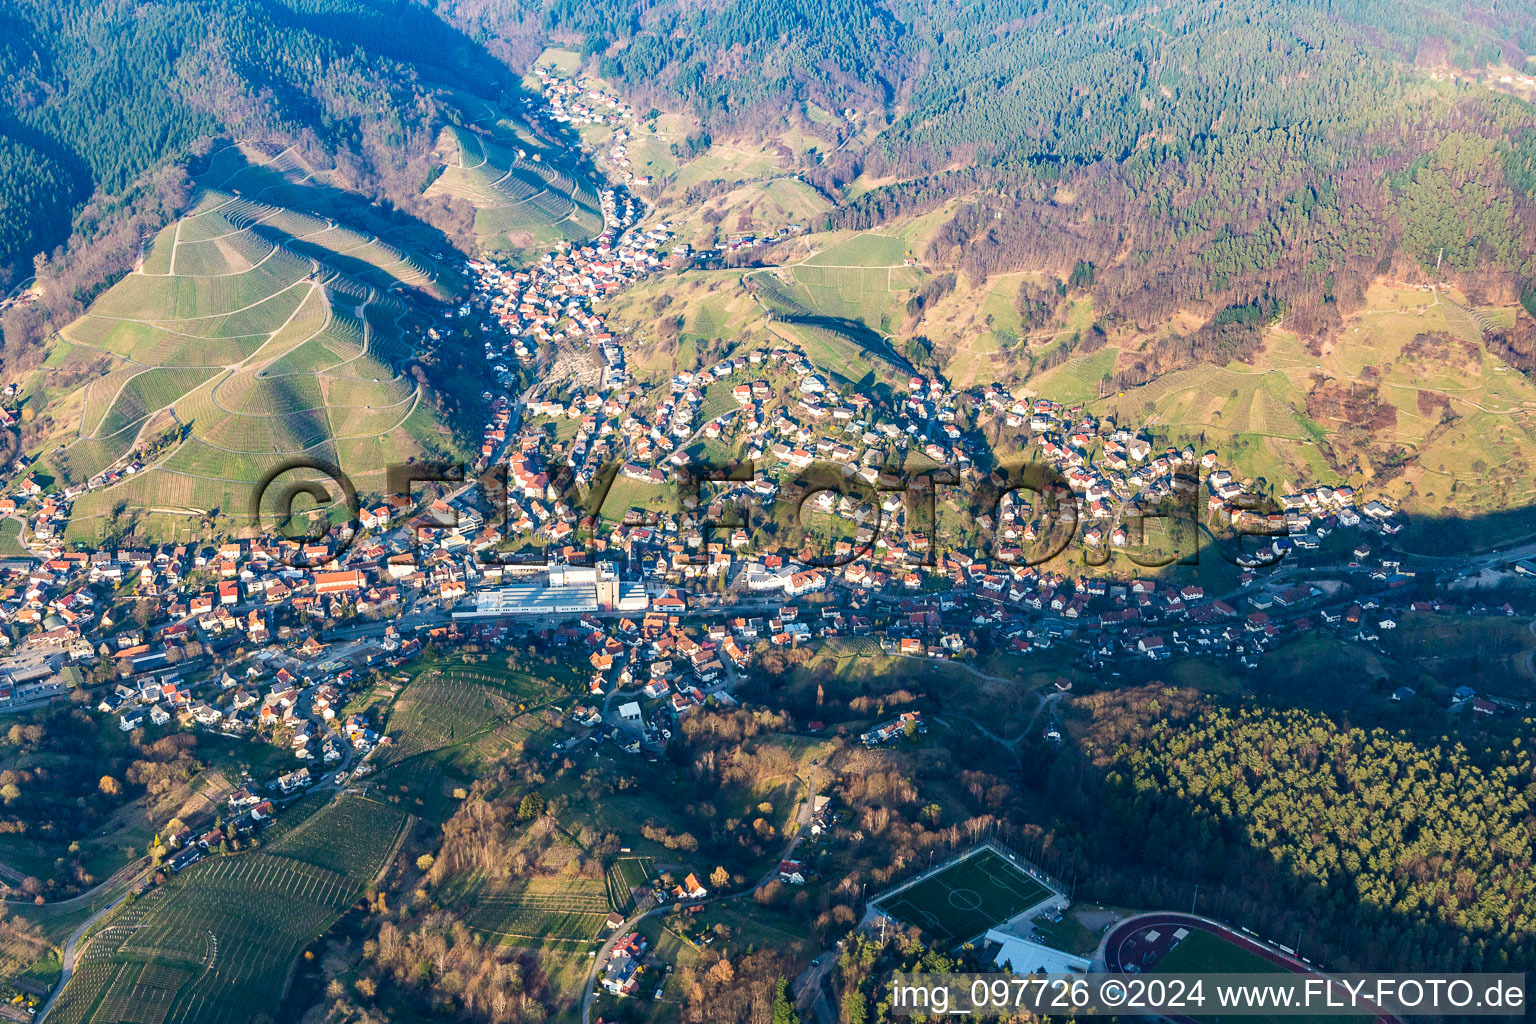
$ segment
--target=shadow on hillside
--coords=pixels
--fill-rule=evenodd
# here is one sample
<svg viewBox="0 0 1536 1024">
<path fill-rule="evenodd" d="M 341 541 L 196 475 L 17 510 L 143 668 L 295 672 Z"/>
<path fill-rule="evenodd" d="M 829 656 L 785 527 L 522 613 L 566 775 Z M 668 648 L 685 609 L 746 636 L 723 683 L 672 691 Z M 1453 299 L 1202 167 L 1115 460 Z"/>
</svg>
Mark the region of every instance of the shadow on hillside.
<svg viewBox="0 0 1536 1024">
<path fill-rule="evenodd" d="M 1409 515 L 1404 530 L 1391 540 L 1391 544 L 1401 551 L 1419 555 L 1453 560 L 1465 557 L 1473 557 L 1527 542 L 1536 542 L 1536 506 L 1524 508 L 1511 509 L 1471 516 L 1451 516 Z"/>
<path fill-rule="evenodd" d="M 411 2 L 386 2 L 330 8 L 320 5 L 304 5 L 304 10 L 287 12 L 272 4 L 277 17 L 286 17 L 293 26 L 331 38 L 345 50 L 359 47 L 371 59 L 402 63 L 463 91 L 478 95 L 522 92 L 519 78 L 471 38 L 432 13 L 431 8 Z"/>
<path fill-rule="evenodd" d="M 312 180 L 297 182 L 267 164 L 252 162 L 239 149 L 218 147 L 191 170 L 199 187 L 235 192 L 248 201 L 282 207 L 337 222 L 341 226 L 375 236 L 432 266 L 447 291 L 458 291 L 463 285 L 450 263 L 460 255 L 443 231 L 388 204 L 373 202 L 363 196 Z M 387 291 L 387 275 L 370 267 L 372 280 L 355 272 L 367 265 L 358 260 L 330 254 L 323 259 L 338 270 Z M 286 242 L 291 235 L 258 222 L 249 228 L 269 243 Z M 415 287 L 411 292 L 423 302 L 438 303 L 437 299 Z M 218 165 L 217 180 L 209 173 L 216 154 Z M 322 258 L 317 246 L 307 254 Z"/>
<path fill-rule="evenodd" d="M 895 351 L 887 339 L 860 321 L 848 318 L 819 314 L 784 313 L 776 316 L 782 322 L 829 331 L 847 339 L 869 356 L 887 362 L 903 374 L 914 375 L 917 371 L 907 359 Z"/>
</svg>

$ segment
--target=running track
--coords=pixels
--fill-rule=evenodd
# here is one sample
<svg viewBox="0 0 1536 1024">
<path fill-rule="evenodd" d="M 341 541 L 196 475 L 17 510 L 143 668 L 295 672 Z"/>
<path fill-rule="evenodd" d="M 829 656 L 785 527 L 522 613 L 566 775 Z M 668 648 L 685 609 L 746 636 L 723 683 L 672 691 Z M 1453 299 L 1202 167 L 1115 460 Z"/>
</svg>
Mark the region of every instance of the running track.
<svg viewBox="0 0 1536 1024">
<path fill-rule="evenodd" d="M 1199 916 L 1167 912 L 1158 912 L 1131 917 L 1115 926 L 1104 938 L 1103 955 L 1107 971 L 1113 973 L 1125 972 L 1127 964 L 1122 958 L 1123 947 L 1129 938 L 1150 928 L 1171 929 L 1184 928 L 1208 932 L 1244 951 L 1254 954 L 1286 971 L 1299 974 L 1316 975 L 1314 970 L 1301 962 L 1239 932 Z M 1168 1016 L 1163 1019 L 1180 1024 L 1197 1024 L 1194 1017 Z M 1384 1014 L 1376 1018 L 1378 1024 L 1401 1024 L 1398 1018 Z"/>
</svg>

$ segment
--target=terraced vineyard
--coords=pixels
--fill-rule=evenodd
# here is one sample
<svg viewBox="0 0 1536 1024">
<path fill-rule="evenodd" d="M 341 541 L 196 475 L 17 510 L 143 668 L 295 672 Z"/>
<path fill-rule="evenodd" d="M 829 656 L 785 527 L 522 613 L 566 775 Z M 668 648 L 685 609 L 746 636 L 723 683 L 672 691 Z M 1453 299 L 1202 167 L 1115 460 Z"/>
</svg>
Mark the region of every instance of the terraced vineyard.
<svg viewBox="0 0 1536 1024">
<path fill-rule="evenodd" d="M 599 881 L 576 878 L 520 880 L 511 886 L 476 891 L 469 904 L 468 922 L 472 928 L 505 945 L 534 946 L 585 946 L 598 936 L 611 909 L 605 885 Z"/>
<path fill-rule="evenodd" d="M 96 374 L 75 394 L 56 401 L 58 428 L 43 450 L 50 473 L 67 482 L 93 485 L 76 504 L 72 535 L 93 541 L 107 510 L 116 506 L 201 515 L 216 509 L 240 521 L 248 519 L 252 484 L 297 454 L 340 465 L 361 490 L 382 490 L 385 462 L 452 448 L 452 437 L 429 413 L 416 382 L 399 371 L 431 305 L 457 295 L 462 286 L 455 273 L 413 249 L 347 223 L 360 201 L 317 183 L 321 177 L 288 153 L 266 158 L 253 150 L 231 147 L 214 155 L 198 180 L 203 190 L 189 215 L 159 233 L 138 268 L 97 299 L 83 316 L 62 331 L 66 363 L 91 365 Z M 155 439 L 163 439 L 143 472 L 108 482 L 102 478 Z"/>
<path fill-rule="evenodd" d="M 635 904 L 633 893 L 634 889 L 647 885 L 651 879 L 653 862 L 650 858 L 624 857 L 614 862 L 607 870 L 606 879 L 609 901 L 615 910 L 626 914 L 633 910 Z"/>
<path fill-rule="evenodd" d="M 438 140 L 437 155 L 444 168 L 426 194 L 451 196 L 469 203 L 475 210 L 475 233 L 488 250 L 516 249 L 589 238 L 601 232 L 603 223 L 599 198 L 590 182 L 554 165 L 553 154 L 533 151 L 533 145 L 504 122 L 488 119 L 471 128 L 447 127 Z"/>
<path fill-rule="evenodd" d="M 382 852 L 389 849 L 400 829 L 400 814 L 389 811 L 381 812 L 383 805 L 372 799 L 348 796 L 340 798 L 283 835 L 272 851 L 273 855 L 288 858 L 351 877 L 370 878 L 379 870 Z"/>
<path fill-rule="evenodd" d="M 518 704 L 527 700 L 515 690 L 505 675 L 462 666 L 432 670 L 415 680 L 398 698 L 389 719 L 387 731 L 392 741 L 391 747 L 380 752 L 385 763 L 395 763 L 415 755 L 450 746 L 487 734 L 510 722 L 518 713 Z"/>
<path fill-rule="evenodd" d="M 87 948 L 49 1017 L 53 1019 L 108 1024 L 129 1021 L 145 1024 L 216 1024 L 249 1020 L 255 1008 L 270 1006 L 284 986 L 289 965 L 300 950 L 349 906 L 382 866 L 407 818 L 401 810 L 367 798 L 344 795 L 258 851 L 210 859 L 191 867 L 117 914 Z"/>
<path fill-rule="evenodd" d="M 568 950 L 586 948 L 603 930 L 607 915 L 615 909 L 608 877 L 589 877 L 583 867 L 582 849 L 558 828 L 541 828 L 537 823 L 519 836 L 514 852 L 537 866 L 525 874 L 477 874 L 456 886 L 448 898 L 461 909 L 469 926 L 490 940 L 504 945 L 543 949 Z"/>
</svg>

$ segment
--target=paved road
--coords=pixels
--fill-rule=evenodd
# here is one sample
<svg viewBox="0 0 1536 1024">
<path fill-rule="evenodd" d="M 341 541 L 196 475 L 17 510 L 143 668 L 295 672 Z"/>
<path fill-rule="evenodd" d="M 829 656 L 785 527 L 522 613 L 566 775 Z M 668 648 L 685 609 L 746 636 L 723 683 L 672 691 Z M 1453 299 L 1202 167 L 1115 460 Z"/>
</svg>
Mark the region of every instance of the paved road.
<svg viewBox="0 0 1536 1024">
<path fill-rule="evenodd" d="M 816 776 L 820 773 L 814 769 L 807 795 L 796 816 L 797 828 L 795 834 L 763 877 L 749 888 L 732 894 L 711 897 L 688 906 L 706 906 L 736 900 L 750 895 L 778 877 L 778 861 L 790 859 L 808 830 L 817 793 Z M 646 919 L 671 912 L 672 903 L 664 903 L 645 911 L 633 915 L 611 933 L 597 953 L 586 979 L 583 995 L 581 1019 L 583 1024 L 591 1024 L 591 1009 L 596 993 L 597 978 L 615 944 Z"/>
<path fill-rule="evenodd" d="M 806 968 L 791 984 L 791 991 L 795 997 L 797 1010 L 801 1013 L 803 1018 L 808 1014 L 815 1024 L 836 1024 L 838 1011 L 826 997 L 825 983 L 836 965 L 838 954 L 837 949 L 830 949 L 820 954 L 819 961 Z"/>
<path fill-rule="evenodd" d="M 120 882 L 125 875 L 142 876 L 146 870 L 137 866 L 140 862 L 144 862 L 147 858 L 141 857 L 135 861 L 123 866 L 106 879 L 78 895 L 62 900 L 47 903 L 46 906 L 57 908 L 67 908 L 92 899 L 100 892 Z M 32 900 L 8 900 L 0 901 L 0 905 L 11 903 L 24 903 L 30 906 L 34 905 Z"/>
<path fill-rule="evenodd" d="M 79 942 L 97 922 L 124 901 L 142 879 L 148 875 L 150 868 L 145 868 L 136 875 L 122 891 L 75 929 L 65 942 L 61 958 L 62 969 L 60 979 L 47 1001 L 34 1018 L 34 1024 L 40 1024 L 49 1012 L 71 977 L 76 960 Z"/>
</svg>

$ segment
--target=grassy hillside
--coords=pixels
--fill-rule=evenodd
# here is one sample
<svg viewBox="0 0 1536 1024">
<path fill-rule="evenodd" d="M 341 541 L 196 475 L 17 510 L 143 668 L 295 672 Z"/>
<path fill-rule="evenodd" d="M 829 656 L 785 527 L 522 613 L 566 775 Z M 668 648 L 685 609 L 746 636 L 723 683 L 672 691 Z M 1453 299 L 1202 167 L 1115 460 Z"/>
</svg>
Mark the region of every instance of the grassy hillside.
<svg viewBox="0 0 1536 1024">
<path fill-rule="evenodd" d="M 771 234 L 784 227 L 794 228 L 818 224 L 832 204 L 811 186 L 796 178 L 775 177 L 763 182 L 751 182 L 733 187 L 701 204 L 686 202 L 687 189 L 673 189 L 659 201 L 658 208 L 665 212 L 678 238 L 698 248 L 707 248 L 739 236 Z M 675 192 L 676 201 L 668 203 Z"/>
<path fill-rule="evenodd" d="M 1319 346 L 1310 347 L 1284 323 L 1267 331 L 1262 349 L 1251 362 L 1194 365 L 1161 374 L 1143 386 L 1113 391 L 1107 382 L 1172 336 L 1193 336 L 1208 318 L 1185 311 L 1149 330 L 1098 318 L 1090 294 L 1056 287 L 1070 267 L 992 275 L 974 282 L 965 274 L 942 275 L 923 263 L 929 237 L 948 214 L 944 208 L 873 231 L 815 233 L 781 244 L 769 254 L 776 266 L 746 271 L 691 270 L 638 287 L 611 304 L 612 321 L 635 332 L 632 366 L 642 376 L 661 377 L 739 351 L 792 341 L 837 382 L 848 381 L 848 368 L 897 370 L 869 353 L 904 355 L 911 338 L 923 336 L 951 384 L 964 389 L 999 380 L 1017 391 L 1079 404 L 1169 441 L 1219 448 L 1225 465 L 1280 490 L 1343 481 L 1401 502 L 1412 517 L 1502 523 L 1498 517 L 1536 501 L 1536 470 L 1527 454 L 1536 438 L 1536 385 L 1482 345 L 1484 325 L 1510 326 L 1516 307 L 1471 308 L 1460 292 L 1378 282 L 1367 292 L 1363 306 Z M 1025 322 L 1018 301 L 1020 287 L 1054 305 L 1043 318 Z M 681 320 L 677 342 L 660 341 L 654 326 L 663 315 Z M 1096 347 L 1080 343 L 1098 321 L 1109 333 Z M 871 388 L 890 374 L 878 372 L 854 384 Z M 1336 407 L 1347 394 L 1361 399 L 1354 409 Z"/>
<path fill-rule="evenodd" d="M 337 189 L 287 151 L 271 156 L 232 147 L 214 156 L 199 180 L 203 191 L 189 215 L 160 232 L 136 269 L 101 296 L 78 320 L 64 328 L 49 368 L 34 377 L 32 403 L 50 414 L 55 428 L 40 453 L 47 472 L 63 482 L 93 485 L 77 502 L 72 530 L 80 539 L 99 539 L 116 509 L 202 515 L 220 511 L 237 527 L 248 515 L 252 485 L 279 463 L 298 455 L 335 462 L 364 490 L 381 490 L 388 462 L 453 444 L 415 380 L 402 372 L 432 306 L 460 292 L 462 283 L 418 224 L 395 230 L 358 212 L 366 204 Z M 147 468 L 104 485 L 102 475 L 135 460 Z M 60 391 L 56 379 L 84 381 Z"/>
<path fill-rule="evenodd" d="M 677 371 L 698 368 L 738 347 L 757 347 L 769 337 L 765 312 L 741 284 L 742 272 L 733 270 L 694 270 L 652 277 L 624 290 L 602 304 L 611 326 L 629 333 L 634 342 L 626 348 L 629 368 L 639 379 L 663 379 Z M 683 319 L 675 346 L 659 342 L 655 326 L 662 315 Z"/>
<path fill-rule="evenodd" d="M 1087 400 L 1091 409 L 1126 422 L 1148 426 L 1172 440 L 1190 440 L 1220 448 L 1239 472 L 1283 488 L 1346 481 L 1403 502 L 1407 512 L 1421 516 L 1481 517 L 1527 506 L 1536 498 L 1536 469 L 1527 455 L 1536 437 L 1536 384 L 1482 347 L 1480 329 L 1459 295 L 1379 284 L 1366 295 L 1366 308 L 1319 349 L 1310 349 L 1283 325 L 1267 332 L 1264 348 L 1251 364 L 1201 365 L 1165 374 L 1143 386 L 1100 397 L 1097 382 L 1119 362 L 1134 359 L 1136 339 L 1127 337 L 1123 353 L 1112 346 L 1068 361 L 1028 382 L 1031 390 L 1060 400 Z M 1317 398 L 1356 388 L 1377 419 L 1370 425 L 1355 421 L 1346 410 L 1323 408 Z M 1488 322 L 1505 322 L 1515 314 L 1511 307 L 1476 310 Z"/>
<path fill-rule="evenodd" d="M 1536 498 L 1536 469 L 1526 454 L 1536 437 L 1536 384 L 1489 353 L 1482 344 L 1484 325 L 1509 326 L 1515 307 L 1471 308 L 1461 293 L 1378 282 L 1367 291 L 1363 307 L 1315 349 L 1283 325 L 1269 331 L 1260 354 L 1250 363 L 1200 364 L 1162 374 L 1143 386 L 1110 393 L 1105 382 L 1171 335 L 1190 336 L 1206 318 L 1182 312 L 1149 331 L 1112 323 L 1104 343 L 1090 351 L 1074 347 L 1096 321 L 1093 301 L 1083 290 L 1057 291 L 1055 283 L 1070 268 L 992 275 L 974 282 L 963 272 L 936 289 L 937 275 L 918 259 L 948 210 L 942 209 L 874 231 L 814 234 L 780 247 L 778 267 L 748 272 L 744 278 L 761 304 L 786 320 L 807 312 L 868 325 L 901 352 L 913 335 L 931 339 L 935 358 L 954 387 L 970 387 L 996 380 L 1066 403 L 1086 402 L 1092 410 L 1175 441 L 1218 447 L 1235 470 L 1283 489 L 1346 481 L 1401 501 L 1416 516 L 1481 517 L 1526 506 Z M 771 330 L 800 344 L 834 374 L 849 354 L 824 345 L 827 333 L 780 321 Z M 1025 324 L 1016 301 L 1021 286 L 1055 304 L 1044 319 Z M 1353 410 L 1333 409 L 1329 401 L 1350 392 L 1363 399 Z M 689 324 L 709 307 L 684 290 Z M 915 316 L 908 299 L 929 295 Z"/>
</svg>

